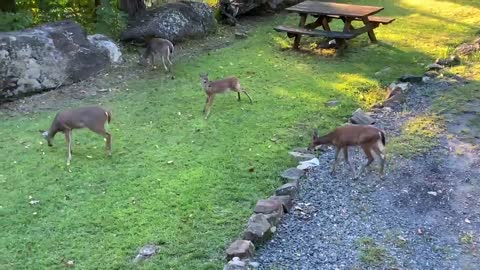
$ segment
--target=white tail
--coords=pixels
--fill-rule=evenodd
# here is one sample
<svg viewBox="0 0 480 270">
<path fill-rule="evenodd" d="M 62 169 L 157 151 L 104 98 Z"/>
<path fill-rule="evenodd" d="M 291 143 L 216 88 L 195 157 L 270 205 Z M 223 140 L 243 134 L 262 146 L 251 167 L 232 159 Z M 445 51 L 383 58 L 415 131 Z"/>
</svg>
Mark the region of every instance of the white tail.
<svg viewBox="0 0 480 270">
<path fill-rule="evenodd" d="M 174 51 L 174 46 L 169 40 L 160 38 L 150 38 L 145 40 L 147 44 L 145 51 L 141 57 L 140 62 L 141 64 L 146 65 L 150 58 L 150 63 L 153 67 L 155 65 L 154 60 L 155 55 L 159 55 L 162 61 L 164 67 L 167 72 L 170 72 L 172 64 L 171 60 L 171 56 Z M 167 63 L 169 66 L 171 67 L 167 67 Z"/>
<path fill-rule="evenodd" d="M 326 144 L 330 144 L 335 146 L 336 150 L 334 163 L 332 167 L 332 174 L 334 174 L 338 160 L 339 151 L 343 149 L 345 161 L 350 167 L 354 174 L 354 178 L 358 178 L 365 169 L 367 167 L 374 161 L 374 156 L 378 156 L 380 158 L 381 162 L 380 174 L 383 175 L 385 160 L 384 148 L 385 146 L 385 135 L 383 131 L 371 125 L 349 125 L 336 128 L 335 130 L 319 138 L 317 132 L 314 132 L 313 137 L 308 149 L 314 149 L 317 145 Z M 368 159 L 367 163 L 363 166 L 357 175 L 355 175 L 355 169 L 348 159 L 348 146 L 353 146 L 355 145 L 360 146 L 363 150 Z"/>
<path fill-rule="evenodd" d="M 203 112 L 206 114 L 204 119 L 207 119 L 210 113 L 210 110 L 213 103 L 214 97 L 217 94 L 224 93 L 228 91 L 232 91 L 237 92 L 239 102 L 241 99 L 239 94 L 243 92 L 249 99 L 251 104 L 253 101 L 252 99 L 246 90 L 241 87 L 240 83 L 238 78 L 234 77 L 230 77 L 219 80 L 214 81 L 210 81 L 207 74 L 200 74 L 200 78 L 202 87 L 207 96 Z"/>
<path fill-rule="evenodd" d="M 111 134 L 105 131 L 104 124 L 110 122 L 111 118 L 111 113 L 108 111 L 100 107 L 95 106 L 93 107 L 84 107 L 61 112 L 57 113 L 48 131 L 40 131 L 47 141 L 49 146 L 52 146 L 52 140 L 57 132 L 64 132 L 67 145 L 67 165 L 69 165 L 72 157 L 71 154 L 71 135 L 73 129 L 87 128 L 96 133 L 106 138 L 106 146 L 107 154 L 111 156 Z"/>
</svg>

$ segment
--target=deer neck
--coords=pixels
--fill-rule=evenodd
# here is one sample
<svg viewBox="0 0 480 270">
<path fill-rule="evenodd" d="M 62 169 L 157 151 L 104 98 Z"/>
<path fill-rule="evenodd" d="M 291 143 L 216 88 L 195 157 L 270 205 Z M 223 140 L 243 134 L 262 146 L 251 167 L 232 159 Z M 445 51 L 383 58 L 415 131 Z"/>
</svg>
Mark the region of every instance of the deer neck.
<svg viewBox="0 0 480 270">
<path fill-rule="evenodd" d="M 316 145 L 331 144 L 333 140 L 333 135 L 334 134 L 330 133 L 329 134 L 319 137 L 314 140 L 314 144 Z"/>
</svg>

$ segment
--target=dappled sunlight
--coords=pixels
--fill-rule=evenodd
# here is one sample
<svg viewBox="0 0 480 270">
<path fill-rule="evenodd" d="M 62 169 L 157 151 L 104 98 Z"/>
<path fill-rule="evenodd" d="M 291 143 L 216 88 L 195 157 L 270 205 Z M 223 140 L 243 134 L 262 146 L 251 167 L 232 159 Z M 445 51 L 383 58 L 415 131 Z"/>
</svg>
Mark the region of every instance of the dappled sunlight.
<svg viewBox="0 0 480 270">
<path fill-rule="evenodd" d="M 436 115 L 432 114 L 430 115 L 424 115 L 410 118 L 407 122 L 403 124 L 400 135 L 392 138 L 387 145 L 387 151 L 395 155 L 400 155 L 405 157 L 409 157 L 425 153 L 437 146 L 439 137 L 444 128 L 443 119 Z"/>
<path fill-rule="evenodd" d="M 365 109 L 383 100 L 386 91 L 382 89 L 378 81 L 367 78 L 359 74 L 352 74 L 342 73 L 338 75 L 338 82 L 333 84 L 338 91 L 343 93 L 347 96 L 361 104 Z"/>
</svg>

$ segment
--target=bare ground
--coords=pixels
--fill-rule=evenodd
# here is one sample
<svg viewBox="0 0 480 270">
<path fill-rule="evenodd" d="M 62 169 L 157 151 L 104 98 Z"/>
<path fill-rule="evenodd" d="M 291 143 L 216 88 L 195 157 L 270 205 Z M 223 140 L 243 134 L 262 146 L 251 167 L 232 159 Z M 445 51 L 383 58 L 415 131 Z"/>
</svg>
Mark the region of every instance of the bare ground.
<svg viewBox="0 0 480 270">
<path fill-rule="evenodd" d="M 308 177 L 301 184 L 300 196 L 296 203 L 296 210 L 283 221 L 273 239 L 258 251 L 257 258 L 261 269 L 449 269 L 480 269 L 480 255 L 478 245 L 480 241 L 480 167 L 479 130 L 473 130 L 469 137 L 460 131 L 470 127 L 471 115 L 480 115 L 480 108 L 472 101 L 463 115 L 445 115 L 446 126 L 439 138 L 437 147 L 425 154 L 411 158 L 390 155 L 385 180 L 379 179 L 376 166 L 368 174 L 355 181 L 351 179 L 352 174 L 345 165 L 342 171 L 333 177 L 328 173 L 333 157 L 333 148 L 320 155 L 320 166 L 309 172 Z M 435 95 L 448 91 L 452 86 L 467 83 L 463 80 L 438 80 L 434 83 L 415 86 L 408 96 L 404 106 L 393 110 L 380 110 L 375 115 L 378 125 L 384 128 L 390 138 L 397 135 L 407 120 L 426 114 Z M 364 162 L 363 154 L 356 150 L 353 163 L 358 165 Z"/>
</svg>

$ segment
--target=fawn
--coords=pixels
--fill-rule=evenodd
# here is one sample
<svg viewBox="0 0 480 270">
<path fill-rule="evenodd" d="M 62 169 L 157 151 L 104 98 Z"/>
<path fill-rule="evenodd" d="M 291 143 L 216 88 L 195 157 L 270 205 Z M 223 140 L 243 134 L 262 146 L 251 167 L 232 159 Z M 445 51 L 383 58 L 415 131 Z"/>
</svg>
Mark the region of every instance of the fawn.
<svg viewBox="0 0 480 270">
<path fill-rule="evenodd" d="M 383 178 L 383 173 L 385 161 L 384 146 L 385 148 L 385 134 L 382 130 L 370 125 L 348 125 L 346 126 L 338 127 L 333 131 L 323 136 L 319 137 L 316 131 L 313 133 L 312 141 L 308 147 L 309 150 L 313 150 L 316 146 L 324 144 L 330 144 L 336 147 L 335 159 L 332 167 L 331 174 L 334 175 L 338 161 L 338 156 L 341 149 L 343 148 L 344 156 L 346 162 L 351 169 L 354 175 L 354 179 L 357 179 L 365 169 L 367 167 L 374 161 L 374 154 L 380 157 L 380 173 Z M 357 175 L 355 175 L 355 169 L 348 159 L 348 146 L 360 146 L 367 156 L 368 162 L 364 165 L 362 167 Z"/>
<path fill-rule="evenodd" d="M 201 85 L 207 96 L 203 112 L 206 113 L 205 118 L 206 120 L 210 114 L 210 110 L 214 100 L 215 95 L 220 93 L 224 93 L 230 91 L 237 92 L 238 97 L 238 101 L 240 101 L 240 93 L 243 92 L 249 99 L 251 104 L 254 102 L 246 90 L 241 87 L 240 84 L 239 79 L 235 77 L 229 77 L 222 79 L 214 81 L 210 81 L 207 73 L 205 74 L 200 74 Z"/>
<path fill-rule="evenodd" d="M 96 133 L 106 138 L 106 149 L 109 156 L 111 155 L 111 134 L 105 131 L 104 125 L 106 122 L 110 123 L 111 117 L 111 113 L 103 108 L 96 106 L 91 107 L 83 107 L 57 113 L 53 121 L 49 130 L 47 131 L 40 130 L 43 136 L 48 141 L 48 146 L 52 146 L 52 140 L 57 132 L 64 132 L 67 145 L 67 165 L 70 165 L 71 158 L 71 144 L 72 130 L 75 129 L 87 128 Z"/>
<path fill-rule="evenodd" d="M 174 46 L 169 40 L 161 38 L 157 38 L 146 38 L 146 49 L 140 59 L 140 64 L 147 65 L 148 59 L 150 59 L 151 65 L 154 66 L 154 58 L 155 54 L 160 55 L 163 65 L 166 71 L 169 72 L 171 68 L 167 67 L 166 62 L 171 66 L 173 65 L 170 59 L 174 51 Z"/>
</svg>

